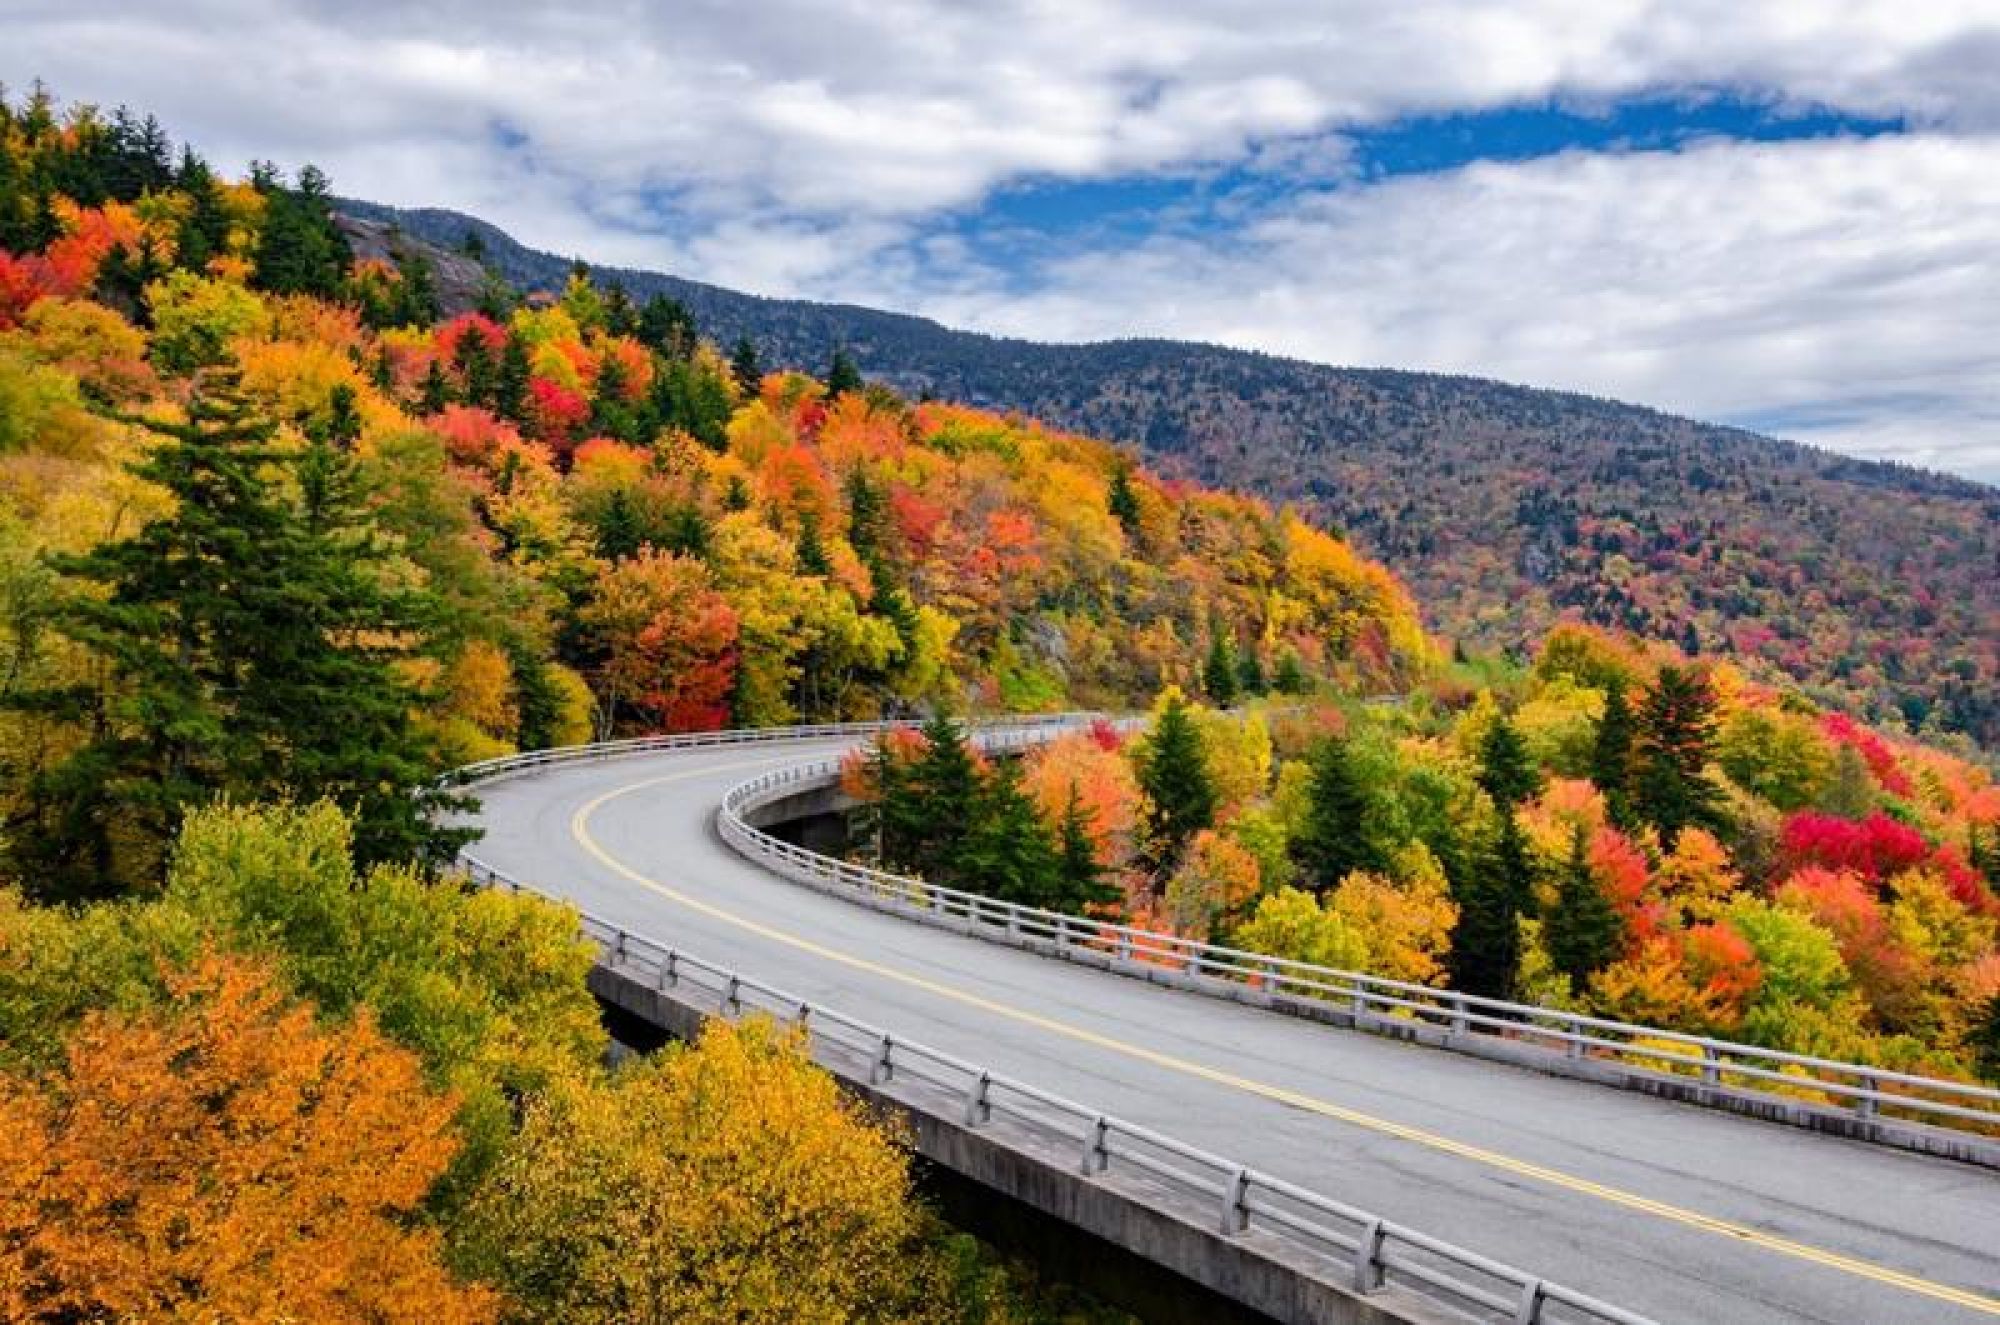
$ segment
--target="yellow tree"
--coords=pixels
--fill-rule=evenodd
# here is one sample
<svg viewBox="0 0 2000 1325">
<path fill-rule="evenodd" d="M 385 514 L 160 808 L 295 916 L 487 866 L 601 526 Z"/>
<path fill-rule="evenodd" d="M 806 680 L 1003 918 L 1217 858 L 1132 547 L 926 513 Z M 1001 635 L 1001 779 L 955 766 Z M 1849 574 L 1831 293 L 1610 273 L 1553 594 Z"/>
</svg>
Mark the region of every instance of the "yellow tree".
<svg viewBox="0 0 2000 1325">
<path fill-rule="evenodd" d="M 763 1023 L 740 1028 L 713 1026 L 693 1048 L 674 1049 L 629 1070 L 609 1086 L 560 1085 L 530 1109 L 517 1144 L 469 1205 L 458 1239 L 461 1261 L 513 1292 L 516 1320 L 633 1325 L 688 1321 L 819 1323 L 904 1320 L 922 1316 L 921 1222 L 905 1164 L 894 1144 L 785 1038 Z"/>
</svg>

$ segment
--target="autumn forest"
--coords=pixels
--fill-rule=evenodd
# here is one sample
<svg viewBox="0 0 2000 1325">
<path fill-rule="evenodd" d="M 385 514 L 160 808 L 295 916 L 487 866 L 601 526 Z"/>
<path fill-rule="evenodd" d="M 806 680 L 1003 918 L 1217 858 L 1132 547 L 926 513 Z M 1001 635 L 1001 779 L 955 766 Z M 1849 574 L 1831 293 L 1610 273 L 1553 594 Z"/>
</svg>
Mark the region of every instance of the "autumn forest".
<svg viewBox="0 0 2000 1325">
<path fill-rule="evenodd" d="M 781 363 L 577 262 L 557 288 L 519 288 L 470 241 L 452 256 L 478 283 L 443 301 L 439 249 L 396 232 L 359 253 L 319 171 L 262 165 L 229 180 L 149 118 L 59 103 L 40 89 L 0 105 L 0 1317 L 44 1321 L 122 1318 L 544 1320 L 1072 1320 L 1104 1313 L 943 1223 L 923 1197 L 898 1134 L 848 1099 L 779 1032 L 752 1024 L 616 1067 L 584 978 L 593 958 L 567 908 L 475 889 L 452 872 L 469 798 L 450 770 L 509 752 L 656 733 L 882 718 L 905 724 L 846 761 L 851 856 L 993 897 L 1393 978 L 1959 1080 L 2000 1082 L 2000 784 L 1978 754 L 1871 725 L 1831 687 L 1704 651 L 1718 630 L 1653 639 L 1563 613 L 1524 655 L 1446 637 L 1393 573 L 1298 508 L 1161 474 L 1133 449 L 1008 413 L 904 395 L 864 376 L 842 344 Z M 1017 759 L 984 756 L 966 738 L 970 718 L 1086 709 L 1146 719 L 1081 727 Z M 1575 531 L 1628 555 L 1645 539 L 1606 517 Z"/>
</svg>

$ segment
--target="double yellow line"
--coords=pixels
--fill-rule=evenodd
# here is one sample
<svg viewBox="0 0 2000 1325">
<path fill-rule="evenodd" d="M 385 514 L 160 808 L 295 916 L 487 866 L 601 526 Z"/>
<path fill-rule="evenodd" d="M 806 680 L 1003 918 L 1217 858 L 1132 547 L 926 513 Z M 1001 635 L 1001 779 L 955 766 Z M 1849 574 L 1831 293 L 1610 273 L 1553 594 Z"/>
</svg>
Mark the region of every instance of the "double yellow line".
<svg viewBox="0 0 2000 1325">
<path fill-rule="evenodd" d="M 1617 1206 L 1946 1303 L 2000 1317 L 2000 1299 L 1923 1278 L 1633 1193 L 1421 1129 L 1378 1117 L 1276 1085 L 1247 1078 L 1121 1040 L 828 947 L 695 898 L 636 871 L 611 855 L 592 836 L 589 825 L 594 814 L 608 802 L 660 785 L 773 763 L 765 758 L 650 778 L 615 788 L 582 805 L 571 818 L 571 836 L 593 859 L 623 878 L 696 913 L 816 957 L 1118 1055 L 1240 1091 Z"/>
</svg>

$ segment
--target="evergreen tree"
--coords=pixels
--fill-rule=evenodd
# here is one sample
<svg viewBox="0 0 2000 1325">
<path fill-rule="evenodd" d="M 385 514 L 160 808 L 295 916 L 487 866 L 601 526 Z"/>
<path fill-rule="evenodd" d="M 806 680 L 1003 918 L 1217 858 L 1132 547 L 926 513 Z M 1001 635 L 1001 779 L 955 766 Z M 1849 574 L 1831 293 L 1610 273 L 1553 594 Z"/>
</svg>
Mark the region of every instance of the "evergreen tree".
<svg viewBox="0 0 2000 1325">
<path fill-rule="evenodd" d="M 451 402 L 451 390 L 441 364 L 434 358 L 431 362 L 422 383 L 419 406 L 423 414 L 432 415 L 442 412 Z"/>
<path fill-rule="evenodd" d="M 259 600 L 258 644 L 232 719 L 253 734 L 266 752 L 258 794 L 324 797 L 341 805 L 354 819 L 354 849 L 360 863 L 448 860 L 475 832 L 437 826 L 438 812 L 467 805 L 427 785 L 437 771 L 438 751 L 411 723 L 423 699 L 398 668 L 427 621 L 430 605 L 386 573 L 390 554 L 369 519 L 356 461 L 317 441 L 293 460 L 299 493 L 298 506 L 281 528 L 281 543 L 263 553 L 273 568 L 273 592 Z"/>
<path fill-rule="evenodd" d="M 1012 759 L 995 759 L 978 787 L 973 815 L 962 842 L 955 872 L 963 888 L 1022 906 L 1049 907 L 1060 901 L 1063 891 L 1062 862 L 1058 841 L 1034 804 L 1021 788 L 1019 768 Z"/>
<path fill-rule="evenodd" d="M 1532 897 L 1532 874 L 1523 837 L 1511 814 L 1503 815 L 1490 841 L 1453 877 L 1453 891 L 1460 913 L 1452 934 L 1450 965 L 1453 987 L 1467 993 L 1504 999 L 1514 995 L 1521 955 L 1519 920 Z"/>
<path fill-rule="evenodd" d="M 555 743 L 562 714 L 562 695 L 551 678 L 549 667 L 540 650 L 518 633 L 510 633 L 502 645 L 509 661 L 514 705 L 518 718 L 516 741 L 520 749 L 527 751 L 550 748 Z"/>
<path fill-rule="evenodd" d="M 1979 1072 L 1988 1082 L 2000 1082 L 2000 994 L 1988 1000 L 1982 1015 L 1977 1017 L 1968 1037 L 1968 1044 Z"/>
<path fill-rule="evenodd" d="M 1605 798 L 1610 818 L 1614 824 L 1627 828 L 1634 826 L 1631 801 L 1633 725 L 1632 714 L 1623 687 L 1614 685 L 1606 693 L 1604 712 L 1596 732 L 1589 771 L 1590 779 Z"/>
<path fill-rule="evenodd" d="M 116 682 L 104 693 L 76 686 L 28 698 L 28 705 L 78 722 L 89 734 L 79 749 L 33 781 L 24 819 L 10 826 L 15 864 L 46 893 L 82 897 L 151 875 L 186 810 L 217 795 L 250 801 L 288 794 L 339 799 L 357 819 L 357 850 L 368 859 L 400 858 L 426 846 L 448 851 L 463 837 L 431 829 L 426 815 L 443 802 L 415 789 L 429 771 L 429 750 L 408 727 L 416 701 L 394 667 L 397 648 L 419 625 L 416 600 L 388 589 L 378 567 L 383 554 L 363 521 L 350 467 L 323 441 L 297 452 L 274 446 L 275 426 L 252 411 L 229 378 L 212 381 L 190 402 L 186 424 L 142 423 L 162 438 L 133 471 L 174 498 L 171 513 L 84 555 L 59 559 L 58 569 L 99 590 L 71 595 L 51 625 L 104 661 Z M 294 477 L 299 498 L 285 496 Z"/>
<path fill-rule="evenodd" d="M 1503 715 L 1490 726 L 1481 743 L 1478 783 L 1494 801 L 1497 822 L 1489 842 L 1468 862 L 1453 885 L 1460 912 L 1451 947 L 1454 985 L 1467 992 L 1502 998 L 1512 996 L 1518 973 L 1520 957 L 1519 918 L 1533 906 L 1533 873 L 1515 811 L 1521 803 L 1538 792 L 1540 780 L 1517 730 Z"/>
<path fill-rule="evenodd" d="M 908 812 L 899 816 L 895 856 L 884 857 L 890 867 L 915 871 L 924 877 L 953 887 L 960 883 L 966 835 L 976 823 L 981 806 L 981 776 L 963 729 L 947 714 L 938 713 L 923 726 L 925 749 L 911 764 L 901 782 Z"/>
<path fill-rule="evenodd" d="M 595 522 L 595 546 L 598 556 L 612 562 L 625 560 L 636 556 L 645 540 L 639 517 L 626 490 L 621 487 L 613 491 Z"/>
<path fill-rule="evenodd" d="M 610 335 L 618 337 L 642 337 L 643 324 L 640 310 L 635 307 L 623 285 L 613 282 L 604 296 L 604 329 Z"/>
<path fill-rule="evenodd" d="M 1137 537 L 1141 512 L 1137 497 L 1131 483 L 1129 467 L 1121 464 L 1113 473 L 1108 496 L 1108 512 L 1116 519 L 1127 537 Z"/>
<path fill-rule="evenodd" d="M 1062 815 L 1057 825 L 1059 893 L 1050 903 L 1053 908 L 1082 915 L 1089 906 L 1113 903 L 1119 899 L 1119 890 L 1105 880 L 1097 858 L 1091 813 L 1083 801 L 1077 786 L 1072 782 Z"/>
<path fill-rule="evenodd" d="M 532 371 L 527 343 L 517 332 L 510 332 L 503 348 L 494 386 L 493 410 L 501 417 L 520 425 L 527 421 L 530 382 Z"/>
<path fill-rule="evenodd" d="M 757 350 L 753 341 L 746 335 L 739 337 L 733 348 L 730 363 L 731 373 L 739 391 L 746 398 L 754 397 L 759 389 L 763 374 Z"/>
<path fill-rule="evenodd" d="M 1311 682 L 1296 651 L 1288 648 L 1280 656 L 1275 670 L 1273 684 L 1278 693 L 1290 696 L 1305 695 L 1311 690 Z"/>
<path fill-rule="evenodd" d="M 843 346 L 837 347 L 832 356 L 825 383 L 827 400 L 834 400 L 847 393 L 860 390 L 865 385 L 858 368 Z"/>
<path fill-rule="evenodd" d="M 467 404 L 485 408 L 494 406 L 498 385 L 499 369 L 484 337 L 474 331 L 460 336 L 454 352 L 454 365 L 462 385 L 462 395 Z M 607 359 L 605 370 L 613 370 L 613 361 Z"/>
<path fill-rule="evenodd" d="M 1306 817 L 1289 844 L 1288 852 L 1301 869 L 1306 885 L 1322 893 L 1336 887 L 1351 872 L 1378 867 L 1382 863 L 1371 846 L 1365 828 L 1370 801 L 1351 764 L 1348 747 L 1342 739 L 1330 737 L 1319 741 L 1308 755 L 1310 778 Z"/>
<path fill-rule="evenodd" d="M 1238 656 L 1237 669 L 1237 680 L 1240 693 L 1246 696 L 1258 697 L 1268 693 L 1269 686 L 1255 646 L 1242 650 Z"/>
<path fill-rule="evenodd" d="M 1624 922 L 1590 870 L 1587 835 L 1580 826 L 1573 833 L 1570 854 L 1559 877 L 1556 897 L 1544 920 L 1544 935 L 1554 966 L 1570 978 L 1573 988 L 1582 992 L 1591 977 L 1615 960 L 1624 942 Z"/>
<path fill-rule="evenodd" d="M 1492 799 L 1503 816 L 1510 816 L 1514 810 L 1541 790 L 1541 777 L 1529 756 L 1525 743 L 1511 721 L 1502 715 L 1490 725 L 1481 742 L 1478 784 Z"/>
<path fill-rule="evenodd" d="M 1208 773 L 1202 740 L 1181 694 L 1172 692 L 1139 749 L 1137 780 L 1146 800 L 1144 858 L 1156 877 L 1165 878 L 1178 866 L 1190 839 L 1198 832 L 1213 825 L 1216 795 Z"/>
<path fill-rule="evenodd" d="M 1209 699 L 1219 708 L 1228 708 L 1234 705 L 1238 696 L 1236 664 L 1226 631 L 1218 627 L 1211 628 L 1211 642 L 1203 673 L 1203 688 Z"/>
<path fill-rule="evenodd" d="M 1715 697 L 1705 678 L 1692 670 L 1663 666 L 1639 713 L 1633 789 L 1635 812 L 1659 829 L 1663 845 L 1671 850 L 1685 826 L 1720 826 L 1721 791 L 1705 774 L 1711 759 L 1715 732 Z"/>
<path fill-rule="evenodd" d="M 399 274 L 394 325 L 428 327 L 440 317 L 434 270 L 429 259 L 421 252 L 399 250 L 395 258 Z M 466 336 L 461 343 L 461 350 L 469 343 L 476 343 L 480 355 L 490 363 L 483 340 L 475 336 Z"/>
<path fill-rule="evenodd" d="M 685 359 L 691 355 L 697 342 L 696 322 L 689 310 L 677 300 L 657 293 L 647 300 L 638 316 L 637 338 L 644 344 L 669 360 Z"/>
<path fill-rule="evenodd" d="M 359 441 L 364 426 L 358 408 L 358 397 L 354 387 L 342 382 L 329 390 L 327 409 L 324 417 L 308 423 L 307 430 L 313 439 L 339 450 L 351 451 Z"/>
<path fill-rule="evenodd" d="M 279 187 L 274 176 L 265 176 L 265 215 L 255 259 L 255 284 L 262 289 L 281 294 L 308 294 L 329 299 L 338 296 L 352 258 L 349 244 L 333 219 L 326 177 L 310 164 L 300 172 L 297 188 Z"/>
<path fill-rule="evenodd" d="M 799 570 L 804 574 L 823 577 L 831 576 L 833 568 L 820 533 L 818 517 L 812 512 L 807 510 L 802 517 L 800 532 L 796 545 L 796 557 Z"/>
</svg>

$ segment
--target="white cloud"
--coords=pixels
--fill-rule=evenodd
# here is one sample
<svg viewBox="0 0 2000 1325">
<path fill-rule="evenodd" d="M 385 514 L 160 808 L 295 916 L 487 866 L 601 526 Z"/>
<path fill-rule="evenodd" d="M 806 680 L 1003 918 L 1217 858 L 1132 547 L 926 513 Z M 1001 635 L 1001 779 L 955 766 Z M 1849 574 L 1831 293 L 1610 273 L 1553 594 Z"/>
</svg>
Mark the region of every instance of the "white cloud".
<svg viewBox="0 0 2000 1325">
<path fill-rule="evenodd" d="M 1447 367 L 1625 395 L 1713 416 L 1790 411 L 1834 420 L 1824 439 L 1864 450 L 1909 446 L 1879 402 L 1919 398 L 1995 450 L 1994 423 L 1965 413 L 1996 384 L 1978 351 L 1994 344 L 1994 133 L 2000 133 L 2000 31 L 1991 0 L 1854 0 L 1834 7 L 1742 0 L 1407 0 L 1280 0 L 1257 8 L 1176 0 L 797 0 L 549 5 L 513 0 L 54 3 L 0 0 L 0 78 L 46 77 L 63 95 L 151 108 L 227 166 L 256 156 L 324 165 L 342 190 L 391 202 L 471 210 L 539 246 L 782 294 L 885 299 L 920 312 L 1043 336 L 1148 332 L 1198 335 L 1338 361 Z M 1132 248 L 1054 254 L 1022 285 L 940 238 L 941 224 L 1012 182 L 1198 172 L 1227 163 L 1324 180 L 1342 169 L 1341 129 L 1415 113 L 1463 111 L 1553 97 L 1584 104 L 1665 91 L 1715 88 L 1918 120 L 1928 133 L 1886 143 L 1699 148 L 1674 155 L 1571 157 L 1321 192 L 1248 212 L 1227 235 L 1202 245 L 1166 230 Z"/>
<path fill-rule="evenodd" d="M 1177 236 L 1062 259 L 1036 275 L 1027 294 L 965 291 L 929 302 L 949 320 L 997 332 L 1090 340 L 1141 331 L 1255 348 L 1316 360 L 1473 373 L 1643 401 L 1701 417 L 1754 419 L 1786 433 L 1858 453 L 1892 455 L 1970 472 L 2000 472 L 2000 245 L 2000 137 L 1912 136 L 1767 144 L 1710 142 L 1673 154 L 1569 154 L 1516 164 L 1492 164 L 1297 197 L 1219 245 Z M 888 288 L 873 295 L 907 302 L 917 292 Z"/>
</svg>

